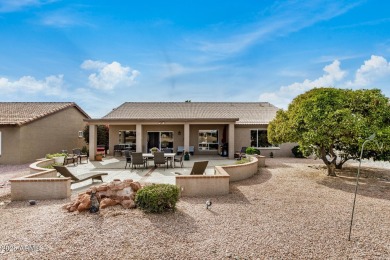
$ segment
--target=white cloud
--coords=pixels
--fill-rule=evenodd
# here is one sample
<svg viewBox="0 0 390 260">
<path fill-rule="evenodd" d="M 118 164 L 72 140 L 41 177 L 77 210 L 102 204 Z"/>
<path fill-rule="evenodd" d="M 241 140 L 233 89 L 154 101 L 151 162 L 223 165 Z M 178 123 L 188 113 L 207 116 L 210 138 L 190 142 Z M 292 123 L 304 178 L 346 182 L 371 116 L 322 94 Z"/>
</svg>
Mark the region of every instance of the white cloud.
<svg viewBox="0 0 390 260">
<path fill-rule="evenodd" d="M 338 86 L 353 87 L 380 87 L 376 84 L 390 81 L 390 63 L 384 57 L 373 55 L 369 59 L 365 61 L 355 73 L 352 80 L 344 79 L 348 73 L 340 68 L 340 63 L 337 59 L 332 63 L 324 67 L 324 74 L 320 77 L 314 80 L 305 79 L 303 82 L 298 82 L 285 86 L 280 87 L 278 91 L 264 93 L 260 95 L 260 101 L 268 101 L 282 108 L 286 108 L 293 98 L 315 87 L 328 87 L 338 85 Z"/>
<path fill-rule="evenodd" d="M 334 86 L 336 83 L 341 81 L 346 75 L 346 71 L 343 71 L 340 67 L 340 63 L 337 59 L 334 62 L 324 67 L 323 70 L 325 73 L 320 77 L 314 80 L 305 79 L 303 82 L 296 82 L 287 86 L 282 86 L 277 92 L 264 93 L 260 95 L 260 101 L 267 101 L 281 107 L 286 108 L 288 103 L 296 96 L 306 91 L 316 87 L 325 87 Z"/>
<path fill-rule="evenodd" d="M 14 81 L 10 81 L 9 79 L 2 77 L 0 79 L 0 91 L 4 93 L 12 93 L 19 92 L 24 94 L 25 92 L 32 94 L 36 93 L 40 93 L 46 95 L 58 95 L 63 87 L 63 75 L 53 76 L 54 75 L 46 77 L 44 80 L 38 80 L 31 76 L 24 76 L 19 79 Z"/>
<path fill-rule="evenodd" d="M 359 2 L 352 3 L 340 1 L 329 4 L 327 1 L 319 0 L 302 3 L 298 3 L 294 1 L 277 2 L 265 12 L 269 13 L 269 17 L 262 20 L 256 21 L 246 27 L 238 28 L 236 32 L 233 31 L 227 38 L 217 34 L 218 36 L 214 41 L 194 40 L 200 51 L 205 52 L 209 55 L 213 54 L 218 57 L 222 57 L 243 51 L 256 44 L 262 43 L 277 37 L 282 37 L 301 30 L 319 22 L 325 21 L 346 13 L 351 9 L 360 4 Z M 191 44 L 194 44 L 191 38 Z"/>
<path fill-rule="evenodd" d="M 365 61 L 363 65 L 356 71 L 355 78 L 353 81 L 348 81 L 347 84 L 348 86 L 359 87 L 363 87 L 368 85 L 386 76 L 390 76 L 390 64 L 384 57 L 372 55 L 370 59 Z"/>
<path fill-rule="evenodd" d="M 40 6 L 42 5 L 51 3 L 57 1 L 55 0 L 0 0 L 0 12 L 11 12 L 20 10 L 26 7 L 35 6 Z"/>
<path fill-rule="evenodd" d="M 110 64 L 100 61 L 85 60 L 81 65 L 81 68 L 88 70 L 96 70 L 97 72 L 89 75 L 89 85 L 94 88 L 98 89 L 107 90 L 111 90 L 119 86 L 130 86 L 135 83 L 135 79 L 140 73 L 139 71 L 131 69 L 130 67 L 123 66 L 119 63 L 115 61 Z"/>
</svg>

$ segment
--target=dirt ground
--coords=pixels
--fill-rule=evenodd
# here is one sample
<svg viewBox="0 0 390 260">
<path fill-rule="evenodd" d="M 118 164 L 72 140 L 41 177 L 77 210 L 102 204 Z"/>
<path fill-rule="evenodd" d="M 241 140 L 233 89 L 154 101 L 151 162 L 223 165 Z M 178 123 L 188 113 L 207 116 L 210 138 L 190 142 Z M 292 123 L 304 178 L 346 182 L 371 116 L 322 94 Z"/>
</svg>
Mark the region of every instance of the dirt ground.
<svg viewBox="0 0 390 260">
<path fill-rule="evenodd" d="M 266 166 L 258 175 L 243 181 L 231 183 L 229 194 L 225 196 L 188 198 L 182 197 L 177 205 L 176 211 L 162 214 L 147 214 L 138 209 L 126 210 L 118 206 L 111 207 L 101 210 L 98 214 L 82 213 L 69 213 L 61 208 L 70 200 L 37 201 L 37 205 L 31 206 L 26 202 L 11 202 L 8 194 L 0 198 L 0 221 L 2 225 L 0 240 L 0 258 L 11 259 L 65 259 L 73 258 L 92 259 L 106 258 L 121 259 L 125 257 L 133 259 L 262 259 L 267 258 L 308 259 L 390 259 L 390 192 L 389 169 L 372 168 L 362 168 L 352 229 L 351 241 L 348 240 L 357 169 L 355 165 L 349 165 L 342 171 L 337 172 L 340 177 L 328 177 L 321 161 L 308 159 L 280 158 L 266 159 Z M 205 208 L 206 199 L 211 199 L 213 203 L 210 210 Z"/>
</svg>

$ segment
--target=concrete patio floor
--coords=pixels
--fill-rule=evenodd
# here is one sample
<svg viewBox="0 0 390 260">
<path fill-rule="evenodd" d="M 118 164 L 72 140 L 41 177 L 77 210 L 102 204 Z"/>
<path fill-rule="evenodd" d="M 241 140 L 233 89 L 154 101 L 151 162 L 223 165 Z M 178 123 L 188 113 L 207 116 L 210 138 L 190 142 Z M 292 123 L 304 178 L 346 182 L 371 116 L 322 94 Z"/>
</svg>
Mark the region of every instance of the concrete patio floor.
<svg viewBox="0 0 390 260">
<path fill-rule="evenodd" d="M 78 175 L 90 172 L 104 172 L 109 174 L 103 177 L 103 181 L 106 183 L 116 179 L 124 180 L 125 179 L 132 179 L 139 182 L 143 185 L 147 184 L 156 183 L 176 184 L 175 172 L 189 175 L 195 161 L 209 161 L 208 166 L 206 170 L 206 174 L 214 174 L 214 166 L 218 166 L 235 164 L 236 160 L 230 159 L 216 155 L 204 156 L 199 156 L 195 155 L 191 157 L 189 161 L 183 161 L 183 168 L 181 168 L 179 163 L 176 164 L 175 168 L 171 168 L 169 163 L 169 168 L 163 167 L 159 167 L 155 168 L 152 160 L 148 162 L 148 167 L 146 168 L 140 167 L 136 169 L 132 169 L 128 167 L 125 169 L 125 157 L 116 157 L 108 156 L 102 159 L 104 161 L 89 161 L 88 163 L 84 162 L 75 166 L 73 164 L 67 165 L 68 168 L 73 174 Z M 92 186 L 102 184 L 98 181 L 92 182 L 90 179 L 82 182 L 71 185 L 72 192 L 75 193 L 81 192 Z"/>
</svg>

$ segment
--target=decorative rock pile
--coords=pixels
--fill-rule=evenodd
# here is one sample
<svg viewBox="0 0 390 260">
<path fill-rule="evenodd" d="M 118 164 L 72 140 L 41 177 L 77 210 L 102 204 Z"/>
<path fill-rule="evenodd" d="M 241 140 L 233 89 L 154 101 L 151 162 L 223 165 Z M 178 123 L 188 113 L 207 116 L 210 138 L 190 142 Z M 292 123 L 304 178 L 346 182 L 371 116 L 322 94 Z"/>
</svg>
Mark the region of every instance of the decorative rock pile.
<svg viewBox="0 0 390 260">
<path fill-rule="evenodd" d="M 131 179 L 127 179 L 123 181 L 115 178 L 112 182 L 91 188 L 84 193 L 80 193 L 76 199 L 71 203 L 64 206 L 70 213 L 76 211 L 81 212 L 90 209 L 91 205 L 91 193 L 96 193 L 97 198 L 100 204 L 100 209 L 103 209 L 109 206 L 120 205 L 127 209 L 136 207 L 135 201 L 135 196 L 138 190 L 142 188 L 139 182 L 135 182 Z"/>
</svg>

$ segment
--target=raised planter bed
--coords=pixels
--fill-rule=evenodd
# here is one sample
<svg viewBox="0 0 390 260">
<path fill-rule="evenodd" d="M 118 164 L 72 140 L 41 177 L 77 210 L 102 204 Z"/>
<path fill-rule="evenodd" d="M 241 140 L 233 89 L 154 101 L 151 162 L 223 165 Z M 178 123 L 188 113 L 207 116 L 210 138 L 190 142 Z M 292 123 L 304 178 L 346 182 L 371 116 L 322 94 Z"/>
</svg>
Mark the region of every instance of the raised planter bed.
<svg viewBox="0 0 390 260">
<path fill-rule="evenodd" d="M 55 161 L 52 159 L 43 159 L 45 160 L 40 160 L 30 165 L 30 170 L 31 174 L 23 177 L 12 179 L 10 180 L 11 186 L 11 201 L 20 200 L 29 200 L 33 199 L 38 200 L 61 199 L 67 198 L 71 196 L 71 178 L 61 178 L 57 176 L 57 171 L 54 169 L 40 168 L 51 164 Z"/>
</svg>

